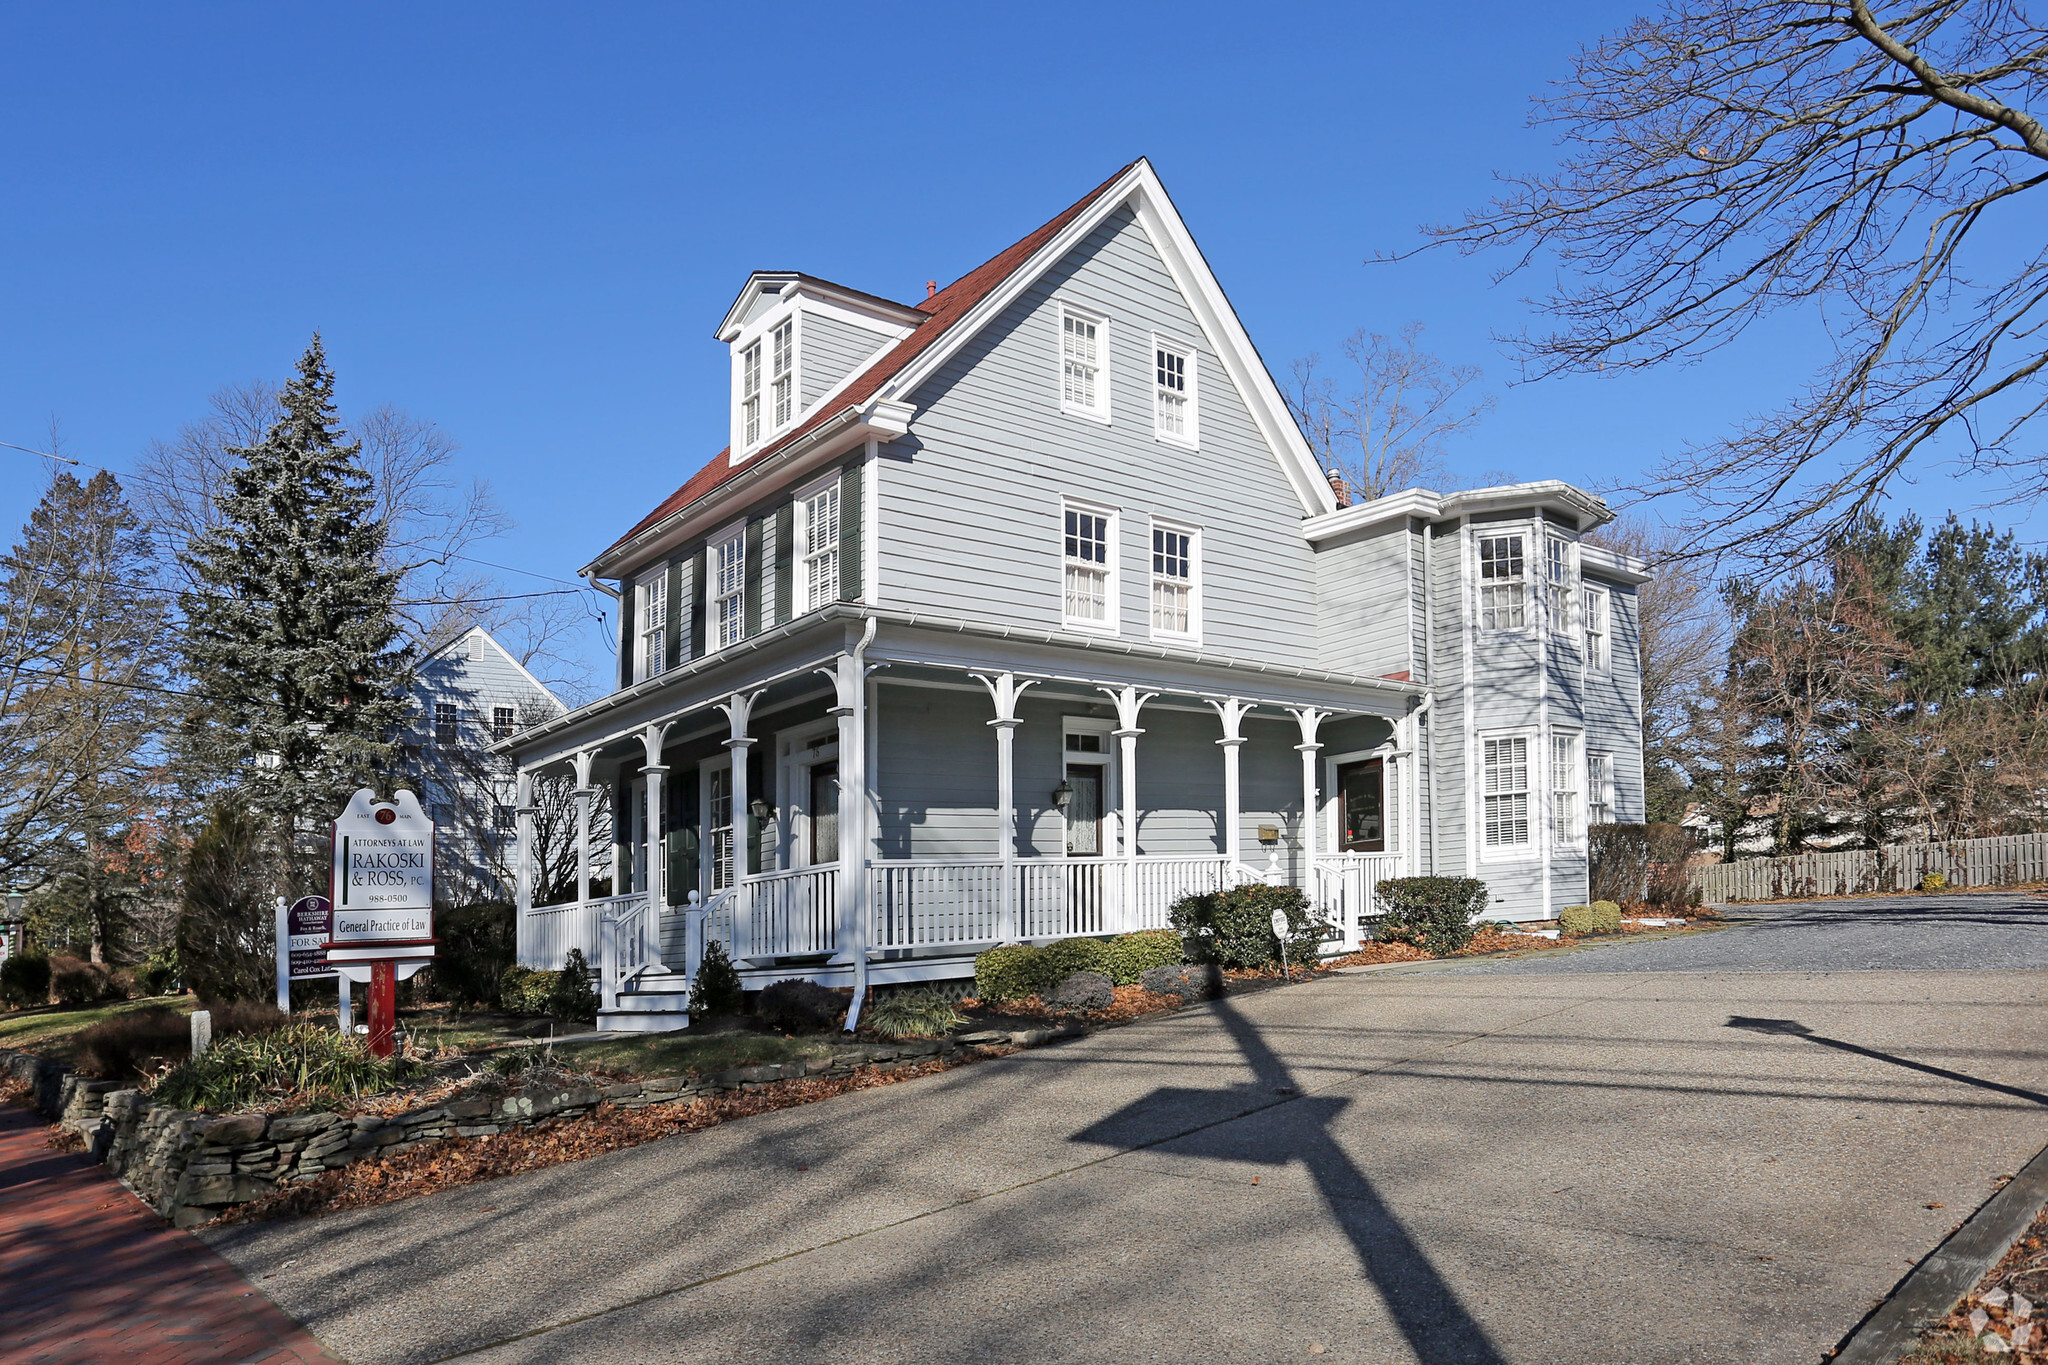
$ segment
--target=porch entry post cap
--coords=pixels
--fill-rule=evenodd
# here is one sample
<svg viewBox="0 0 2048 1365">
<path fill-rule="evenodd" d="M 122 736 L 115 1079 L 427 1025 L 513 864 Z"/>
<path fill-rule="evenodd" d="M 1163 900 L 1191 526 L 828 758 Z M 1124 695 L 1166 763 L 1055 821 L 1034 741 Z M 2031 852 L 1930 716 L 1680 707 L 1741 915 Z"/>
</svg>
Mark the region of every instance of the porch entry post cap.
<svg viewBox="0 0 2048 1365">
<path fill-rule="evenodd" d="M 1305 753 L 1312 753 L 1326 746 L 1319 742 L 1312 742 L 1295 745 L 1296 750 Z"/>
<path fill-rule="evenodd" d="M 988 726 L 1006 729 L 1015 729 L 1023 723 L 1020 718 L 1012 717 L 1005 718 L 1000 717 L 985 722 Z"/>
<path fill-rule="evenodd" d="M 1244 736 L 1231 736 L 1214 741 L 1217 745 L 1228 748 L 1240 747 L 1248 741 Z"/>
<path fill-rule="evenodd" d="M 667 765 L 659 764 L 643 765 L 640 771 L 643 775 L 652 774 L 660 775 L 671 771 Z"/>
<path fill-rule="evenodd" d="M 1144 729 L 1135 727 L 1112 730 L 1112 737 L 1119 738 L 1135 738 L 1145 733 Z"/>
<path fill-rule="evenodd" d="M 540 807 L 532 804 L 519 805 L 515 809 L 515 814 L 530 816 L 539 812 Z"/>
<path fill-rule="evenodd" d="M 744 736 L 726 739 L 723 743 L 727 748 L 737 748 L 750 746 L 757 742 L 759 737 L 753 736 Z"/>
</svg>

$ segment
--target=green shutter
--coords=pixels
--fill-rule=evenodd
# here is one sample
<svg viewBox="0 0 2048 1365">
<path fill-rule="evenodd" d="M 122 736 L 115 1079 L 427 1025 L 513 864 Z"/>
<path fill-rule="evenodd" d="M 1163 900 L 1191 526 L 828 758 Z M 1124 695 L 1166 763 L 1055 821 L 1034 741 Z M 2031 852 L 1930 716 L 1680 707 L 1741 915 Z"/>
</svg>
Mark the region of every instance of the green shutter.
<svg viewBox="0 0 2048 1365">
<path fill-rule="evenodd" d="M 621 616 L 618 669 L 619 686 L 621 690 L 633 684 L 634 592 L 630 581 L 622 578 L 619 605 Z"/>
<path fill-rule="evenodd" d="M 743 602 L 744 634 L 750 636 L 760 633 L 764 627 L 762 560 L 764 518 L 753 518 L 748 521 L 745 530 L 744 568 L 745 582 Z"/>
<path fill-rule="evenodd" d="M 691 586 L 689 651 L 691 659 L 701 657 L 708 652 L 706 634 L 707 586 L 707 571 L 710 561 L 706 550 L 701 548 L 695 555 Z"/>
<path fill-rule="evenodd" d="M 759 874 L 763 868 L 764 822 L 757 820 L 750 811 L 737 813 L 746 831 L 747 869 L 749 875 Z M 749 806 L 757 798 L 773 806 L 774 800 L 766 789 L 764 771 L 764 756 L 757 746 L 747 746 Z"/>
<path fill-rule="evenodd" d="M 667 569 L 667 611 L 664 644 L 665 666 L 672 669 L 680 666 L 683 661 L 682 648 L 682 635 L 683 615 L 686 609 L 683 599 L 683 568 L 681 560 L 672 560 Z"/>
<path fill-rule="evenodd" d="M 855 463 L 846 467 L 841 476 L 839 571 L 841 600 L 852 601 L 859 600 L 863 592 L 863 464 Z"/>
<path fill-rule="evenodd" d="M 775 601 L 774 622 L 778 625 L 788 622 L 794 613 L 793 582 L 794 572 L 794 504 L 785 504 L 775 512 Z"/>
</svg>

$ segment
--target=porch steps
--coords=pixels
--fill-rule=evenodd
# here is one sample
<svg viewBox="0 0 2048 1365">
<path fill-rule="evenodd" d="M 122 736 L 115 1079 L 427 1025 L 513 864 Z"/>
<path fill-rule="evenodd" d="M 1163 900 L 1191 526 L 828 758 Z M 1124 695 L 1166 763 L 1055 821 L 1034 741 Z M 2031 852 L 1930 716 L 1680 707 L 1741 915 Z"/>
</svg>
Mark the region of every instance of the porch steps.
<svg viewBox="0 0 2048 1365">
<path fill-rule="evenodd" d="M 641 973 L 619 994 L 617 1009 L 599 1009 L 596 1024 L 600 1032 L 652 1033 L 683 1030 L 688 1027 L 689 981 L 683 973 L 662 969 Z"/>
</svg>

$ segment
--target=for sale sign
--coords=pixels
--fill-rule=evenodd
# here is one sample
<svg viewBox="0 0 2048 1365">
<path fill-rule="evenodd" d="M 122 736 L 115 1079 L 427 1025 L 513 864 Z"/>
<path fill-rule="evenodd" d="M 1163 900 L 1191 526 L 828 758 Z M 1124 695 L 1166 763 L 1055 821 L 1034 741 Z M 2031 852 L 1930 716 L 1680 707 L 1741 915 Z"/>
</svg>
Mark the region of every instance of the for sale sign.
<svg viewBox="0 0 2048 1365">
<path fill-rule="evenodd" d="M 401 788 L 392 802 L 378 803 L 369 789 L 358 790 L 334 825 L 332 877 L 332 942 L 338 945 L 420 941 L 432 938 L 434 826 L 421 809 L 414 794 Z"/>
<path fill-rule="evenodd" d="M 336 973 L 326 957 L 326 947 L 332 933 L 332 912 L 330 900 L 322 896 L 300 897 L 289 906 L 286 917 L 289 958 L 289 980 L 325 979 Z"/>
</svg>

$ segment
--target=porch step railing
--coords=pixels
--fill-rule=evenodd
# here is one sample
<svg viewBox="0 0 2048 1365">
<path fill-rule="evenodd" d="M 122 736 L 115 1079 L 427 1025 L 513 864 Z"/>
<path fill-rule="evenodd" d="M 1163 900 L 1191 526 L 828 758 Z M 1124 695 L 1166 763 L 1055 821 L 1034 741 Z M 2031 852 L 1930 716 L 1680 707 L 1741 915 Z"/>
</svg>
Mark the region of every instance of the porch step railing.
<svg viewBox="0 0 2048 1365">
<path fill-rule="evenodd" d="M 1359 922 L 1378 917 L 1376 886 L 1379 881 L 1401 876 L 1399 855 L 1392 853 L 1345 853 L 1318 857 L 1310 895 L 1312 909 L 1342 930 L 1342 946 L 1347 949 L 1358 948 L 1368 927 Z"/>
<path fill-rule="evenodd" d="M 648 895 L 642 894 L 609 898 L 591 903 L 598 909 L 598 963 L 602 1007 L 617 1009 L 619 992 L 638 974 L 660 966 L 657 920 Z"/>
</svg>

